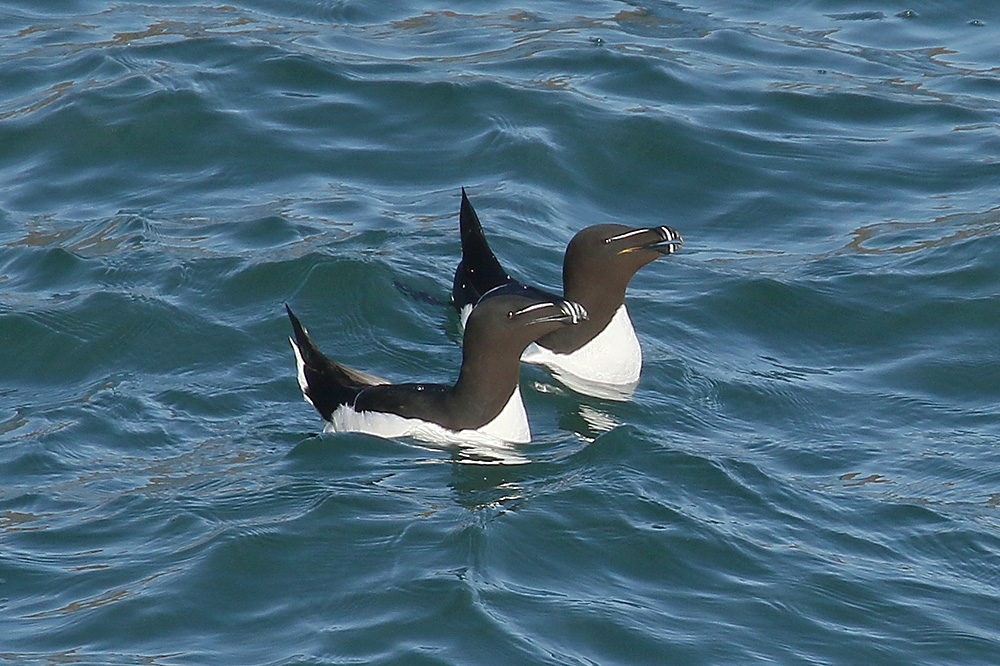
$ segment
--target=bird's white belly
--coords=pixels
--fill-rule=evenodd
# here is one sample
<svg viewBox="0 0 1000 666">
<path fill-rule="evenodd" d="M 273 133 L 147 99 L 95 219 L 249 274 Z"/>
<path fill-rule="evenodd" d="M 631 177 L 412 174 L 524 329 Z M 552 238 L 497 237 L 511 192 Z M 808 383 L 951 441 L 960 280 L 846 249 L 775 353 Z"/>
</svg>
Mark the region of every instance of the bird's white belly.
<svg viewBox="0 0 1000 666">
<path fill-rule="evenodd" d="M 342 405 L 333 412 L 331 420 L 326 422 L 324 433 L 357 432 L 387 438 L 410 437 L 439 444 L 459 445 L 495 458 L 502 457 L 504 462 L 526 462 L 526 460 L 510 451 L 508 444 L 523 444 L 531 441 L 530 429 L 519 386 L 517 387 L 505 406 L 494 419 L 480 428 L 454 431 L 433 422 L 376 411 L 355 411 L 351 405 Z"/>
<path fill-rule="evenodd" d="M 556 378 L 570 388 L 580 393 L 613 400 L 626 400 L 630 398 L 640 378 L 642 362 L 642 351 L 624 303 L 619 308 L 607 326 L 593 339 L 576 351 L 566 354 L 556 353 L 533 342 L 520 357 L 523 362 L 541 365 L 549 369 Z"/>
</svg>

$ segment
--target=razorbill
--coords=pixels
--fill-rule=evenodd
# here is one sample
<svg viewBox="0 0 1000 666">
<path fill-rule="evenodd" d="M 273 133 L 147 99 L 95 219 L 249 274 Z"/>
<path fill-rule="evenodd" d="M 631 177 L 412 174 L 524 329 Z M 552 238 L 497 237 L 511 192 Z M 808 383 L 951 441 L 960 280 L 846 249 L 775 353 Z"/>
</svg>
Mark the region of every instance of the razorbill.
<svg viewBox="0 0 1000 666">
<path fill-rule="evenodd" d="M 587 312 L 581 305 L 557 297 L 551 300 L 528 297 L 501 286 L 484 296 L 471 312 L 463 336 L 463 358 L 457 381 L 453 386 L 427 383 L 392 384 L 380 378 L 352 369 L 330 360 L 319 350 L 297 318 L 286 304 L 294 335 L 290 340 L 295 356 L 299 385 L 306 400 L 315 407 L 325 422 L 324 432 L 361 432 L 389 438 L 407 436 L 438 443 L 465 444 L 527 443 L 532 438 L 519 387 L 519 357 L 530 343 L 561 328 L 586 322 Z"/>
<path fill-rule="evenodd" d="M 572 238 L 566 250 L 563 265 L 563 297 L 585 306 L 590 318 L 584 323 L 552 332 L 528 346 L 521 357 L 522 361 L 544 366 L 562 383 L 580 393 L 615 400 L 629 400 L 639 379 L 642 362 L 642 352 L 625 304 L 625 291 L 632 277 L 639 269 L 663 255 L 673 253 L 683 242 L 679 232 L 668 226 L 639 228 L 616 224 L 601 224 L 584 228 Z M 463 188 L 460 215 L 461 238 L 463 255 L 455 274 L 451 299 L 464 318 L 481 295 L 500 285 L 527 287 L 510 276 L 495 257 L 484 234 L 478 217 Z"/>
</svg>

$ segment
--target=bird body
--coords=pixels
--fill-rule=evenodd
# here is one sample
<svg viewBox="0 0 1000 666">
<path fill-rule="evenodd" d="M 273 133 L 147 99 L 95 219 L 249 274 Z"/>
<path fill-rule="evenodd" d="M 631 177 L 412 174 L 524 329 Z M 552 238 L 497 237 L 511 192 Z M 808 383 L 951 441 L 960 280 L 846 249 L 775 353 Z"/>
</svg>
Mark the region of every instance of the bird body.
<svg viewBox="0 0 1000 666">
<path fill-rule="evenodd" d="M 580 325 L 553 331 L 528 346 L 521 358 L 523 362 L 542 365 L 569 388 L 581 393 L 609 399 L 624 400 L 631 396 L 641 374 L 642 351 L 625 303 L 625 292 L 632 277 L 641 268 L 664 254 L 672 254 L 683 242 L 679 234 L 668 226 L 646 228 L 612 224 L 588 226 L 576 234 L 567 246 L 563 264 L 563 297 L 584 306 L 589 318 Z M 509 290 L 559 297 L 522 283 L 509 275 L 492 252 L 477 215 L 463 188 L 460 215 L 460 229 L 463 253 L 453 281 L 452 301 L 463 319 L 482 295 L 501 286 Z"/>
<path fill-rule="evenodd" d="M 395 384 L 330 360 L 318 348 L 292 311 L 285 306 L 295 334 L 290 340 L 294 352 L 299 385 L 304 397 L 320 414 L 325 421 L 324 432 L 361 432 L 389 438 L 408 436 L 441 443 L 471 442 L 501 442 L 524 443 L 530 441 L 530 430 L 519 387 L 519 357 L 530 343 L 562 326 L 575 325 L 586 320 L 587 314 L 583 307 L 563 299 L 546 300 L 508 293 L 501 289 L 481 300 L 470 316 L 463 338 L 463 361 L 455 385 L 427 383 Z"/>
</svg>

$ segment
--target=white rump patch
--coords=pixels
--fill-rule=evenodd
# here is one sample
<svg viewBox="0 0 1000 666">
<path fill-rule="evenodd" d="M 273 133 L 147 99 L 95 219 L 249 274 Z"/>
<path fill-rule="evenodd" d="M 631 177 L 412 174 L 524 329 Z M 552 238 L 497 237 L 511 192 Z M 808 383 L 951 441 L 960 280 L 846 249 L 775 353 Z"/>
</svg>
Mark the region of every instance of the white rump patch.
<svg viewBox="0 0 1000 666">
<path fill-rule="evenodd" d="M 294 339 L 288 338 L 295 356 L 298 384 L 305 400 L 315 408 L 315 406 L 309 397 L 306 392 L 308 385 L 304 372 L 305 364 L 300 351 Z"/>
<path fill-rule="evenodd" d="M 462 332 L 465 328 L 474 306 L 473 304 L 467 304 L 462 306 L 459 312 L 460 317 L 460 321 Z"/>
</svg>

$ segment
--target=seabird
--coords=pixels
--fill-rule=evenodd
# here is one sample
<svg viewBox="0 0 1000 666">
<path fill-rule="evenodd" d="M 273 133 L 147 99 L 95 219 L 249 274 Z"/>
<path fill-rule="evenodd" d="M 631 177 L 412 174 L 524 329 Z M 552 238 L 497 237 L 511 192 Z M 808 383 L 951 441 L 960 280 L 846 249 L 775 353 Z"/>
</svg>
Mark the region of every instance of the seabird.
<svg viewBox="0 0 1000 666">
<path fill-rule="evenodd" d="M 290 340 L 295 356 L 299 385 L 306 400 L 315 407 L 325 422 L 324 432 L 361 432 L 388 438 L 408 436 L 437 443 L 468 444 L 527 443 L 532 438 L 519 387 L 519 357 L 530 343 L 559 329 L 586 321 L 587 313 L 581 305 L 563 299 L 533 298 L 501 286 L 483 296 L 470 315 L 463 335 L 463 360 L 457 381 L 453 386 L 427 383 L 392 384 L 383 379 L 352 369 L 328 359 L 318 348 L 290 308 L 285 305 L 295 334 Z"/>
<path fill-rule="evenodd" d="M 632 277 L 639 269 L 663 255 L 674 253 L 684 241 L 677 231 L 667 226 L 639 228 L 616 224 L 602 224 L 587 227 L 576 234 L 567 246 L 563 264 L 563 297 L 584 306 L 590 318 L 580 325 L 554 331 L 528 346 L 521 357 L 522 361 L 544 366 L 562 383 L 579 393 L 617 400 L 629 399 L 640 377 L 642 352 L 625 304 L 625 291 Z M 537 294 L 546 292 L 525 286 L 510 276 L 495 257 L 483 232 L 480 221 L 463 188 L 460 215 L 460 224 L 463 255 L 455 273 L 452 298 L 463 319 L 481 295 L 500 285 L 531 290 Z"/>
</svg>

